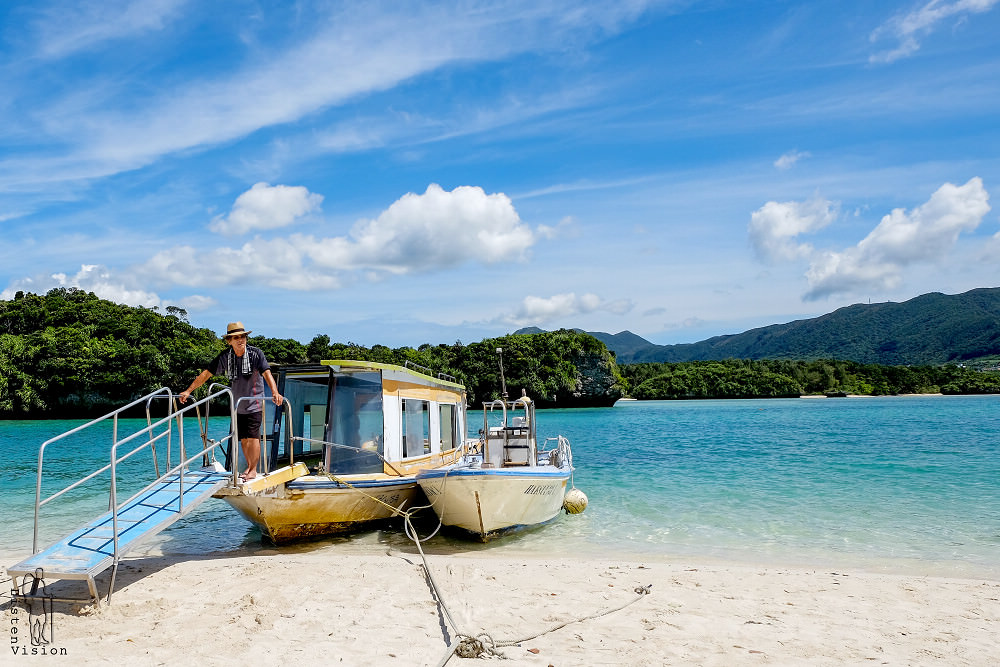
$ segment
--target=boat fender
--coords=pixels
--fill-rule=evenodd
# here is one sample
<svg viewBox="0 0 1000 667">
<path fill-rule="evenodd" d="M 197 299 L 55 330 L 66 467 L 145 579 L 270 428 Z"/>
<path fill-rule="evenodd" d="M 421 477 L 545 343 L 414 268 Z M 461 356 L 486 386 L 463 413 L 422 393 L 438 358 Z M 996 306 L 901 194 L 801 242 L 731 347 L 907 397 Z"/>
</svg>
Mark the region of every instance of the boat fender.
<svg viewBox="0 0 1000 667">
<path fill-rule="evenodd" d="M 586 508 L 588 504 L 588 499 L 585 493 L 574 487 L 567 492 L 564 498 L 563 507 L 567 514 L 578 514 L 583 512 Z"/>
</svg>

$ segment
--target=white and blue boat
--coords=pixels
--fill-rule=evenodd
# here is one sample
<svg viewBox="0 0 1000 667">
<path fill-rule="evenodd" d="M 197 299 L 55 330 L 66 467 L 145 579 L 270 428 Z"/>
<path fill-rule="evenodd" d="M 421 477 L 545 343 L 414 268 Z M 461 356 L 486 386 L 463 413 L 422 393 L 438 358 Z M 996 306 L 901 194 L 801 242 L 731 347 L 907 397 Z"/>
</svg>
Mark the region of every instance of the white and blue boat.
<svg viewBox="0 0 1000 667">
<path fill-rule="evenodd" d="M 534 402 L 525 395 L 513 401 L 496 400 L 482 404 L 484 424 L 478 444 L 469 448 L 455 464 L 421 470 L 416 479 L 443 526 L 459 529 L 483 542 L 518 529 L 540 525 L 555 519 L 564 505 L 568 513 L 578 513 L 586 507 L 586 497 L 571 485 L 573 467 L 570 443 L 563 435 L 547 439 L 541 448 L 537 444 Z"/>
</svg>

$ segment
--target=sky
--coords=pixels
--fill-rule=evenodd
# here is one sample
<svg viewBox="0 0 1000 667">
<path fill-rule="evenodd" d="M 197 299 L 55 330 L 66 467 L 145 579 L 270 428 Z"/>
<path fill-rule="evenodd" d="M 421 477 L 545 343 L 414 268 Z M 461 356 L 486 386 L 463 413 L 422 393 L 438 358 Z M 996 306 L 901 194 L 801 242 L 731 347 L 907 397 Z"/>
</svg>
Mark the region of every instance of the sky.
<svg viewBox="0 0 1000 667">
<path fill-rule="evenodd" d="M 844 306 L 1000 286 L 1000 216 L 990 196 L 1000 189 L 1000 0 L 602 1 L 371 2 L 228 0 L 9 0 L 0 4 L 0 300 L 59 287 L 78 287 L 116 302 L 159 309 L 183 308 L 190 323 L 222 333 L 232 320 L 268 337 L 404 346 L 477 341 L 529 326 L 635 333 L 657 344 L 683 343 L 821 315 Z"/>
</svg>

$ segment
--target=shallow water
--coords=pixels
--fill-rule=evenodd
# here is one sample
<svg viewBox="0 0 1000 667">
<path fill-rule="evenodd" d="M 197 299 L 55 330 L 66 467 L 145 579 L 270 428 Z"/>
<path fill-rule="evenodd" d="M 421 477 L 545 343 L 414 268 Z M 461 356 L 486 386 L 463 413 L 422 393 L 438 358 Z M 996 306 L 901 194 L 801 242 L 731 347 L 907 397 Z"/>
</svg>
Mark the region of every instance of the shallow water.
<svg viewBox="0 0 1000 667">
<path fill-rule="evenodd" d="M 546 526 L 480 546 L 440 533 L 423 545 L 427 552 L 479 551 L 557 557 L 575 555 L 666 560 L 716 560 L 795 566 L 841 567 L 1000 579 L 1000 458 L 996 449 L 1000 425 L 999 396 L 957 397 L 910 397 L 652 402 L 621 402 L 612 408 L 538 411 L 539 437 L 565 435 L 571 440 L 576 470 L 574 483 L 589 496 L 589 508 L 581 515 L 563 516 Z M 18 559 L 30 553 L 37 450 L 43 440 L 80 422 L 60 421 L 0 421 L 0 441 L 8 473 L 0 499 L 0 549 Z M 198 554 L 213 551 L 274 551 L 261 543 L 259 534 L 222 501 L 212 500 L 143 547 L 143 553 Z M 90 518 L 78 514 L 107 503 L 106 490 L 54 502 L 43 518 L 44 534 L 54 540 Z M 393 548 L 410 551 L 414 548 L 400 529 L 392 528 L 293 546 L 287 550 Z M 107 444 L 84 440 L 46 456 L 46 469 L 65 471 L 98 467 Z M 433 522 L 419 523 L 421 535 L 433 532 Z"/>
</svg>

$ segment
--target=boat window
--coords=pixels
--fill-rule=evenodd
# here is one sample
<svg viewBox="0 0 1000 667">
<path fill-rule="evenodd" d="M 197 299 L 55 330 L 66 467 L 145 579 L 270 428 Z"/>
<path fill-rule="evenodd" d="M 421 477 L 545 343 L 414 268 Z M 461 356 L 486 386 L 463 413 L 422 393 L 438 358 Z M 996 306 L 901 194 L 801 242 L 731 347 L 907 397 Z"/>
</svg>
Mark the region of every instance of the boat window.
<svg viewBox="0 0 1000 667">
<path fill-rule="evenodd" d="M 446 451 L 455 447 L 457 425 L 456 424 L 456 413 L 455 406 L 450 404 L 442 404 L 440 407 L 440 423 L 441 445 L 441 451 Z"/>
<path fill-rule="evenodd" d="M 328 421 L 325 441 L 337 444 L 325 458 L 329 472 L 347 473 L 376 472 L 383 470 L 383 463 L 379 457 L 383 452 L 384 425 L 383 420 L 381 375 L 375 372 L 336 374 L 332 380 Z"/>
<path fill-rule="evenodd" d="M 308 438 L 312 441 L 322 441 L 325 433 L 326 417 L 326 402 L 319 404 L 306 404 L 303 413 L 303 420 L 302 433 L 304 437 Z M 315 442 L 304 442 L 302 448 L 304 452 L 321 451 L 321 446 Z"/>
<path fill-rule="evenodd" d="M 294 436 L 322 440 L 327 403 L 327 376 L 303 378 L 287 377 L 282 393 L 296 409 L 292 413 L 292 431 Z M 296 455 L 319 451 L 322 446 L 318 443 L 296 441 L 294 446 Z M 277 441 L 280 445 L 280 455 L 287 458 L 287 454 L 284 450 L 284 420 L 282 420 L 280 433 Z M 299 405 L 305 408 L 300 410 Z"/>
<path fill-rule="evenodd" d="M 403 400 L 402 428 L 404 448 L 404 457 L 418 456 L 430 452 L 429 434 L 430 418 L 428 401 L 407 398 Z"/>
</svg>

